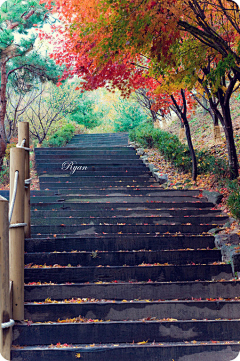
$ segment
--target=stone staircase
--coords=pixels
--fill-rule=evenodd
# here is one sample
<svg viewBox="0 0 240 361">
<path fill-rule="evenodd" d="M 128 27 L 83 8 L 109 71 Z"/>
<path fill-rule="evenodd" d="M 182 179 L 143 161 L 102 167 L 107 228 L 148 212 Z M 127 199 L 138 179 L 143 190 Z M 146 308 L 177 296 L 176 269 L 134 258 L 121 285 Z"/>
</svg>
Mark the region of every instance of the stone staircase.
<svg viewBox="0 0 240 361">
<path fill-rule="evenodd" d="M 127 134 L 76 135 L 66 148 L 35 149 L 36 165 L 40 180 L 40 191 L 31 192 L 32 222 L 32 238 L 25 241 L 25 322 L 14 325 L 12 360 L 17 361 L 23 360 L 66 361 L 80 359 L 84 361 L 160 360 L 169 361 L 195 361 L 204 358 L 208 361 L 230 361 L 238 356 L 240 349 L 240 282 L 234 278 L 230 264 L 221 263 L 221 252 L 215 248 L 214 237 L 206 233 L 211 229 L 226 222 L 226 217 L 221 215 L 197 190 L 164 190 L 154 179 L 133 148 L 128 146 Z"/>
</svg>

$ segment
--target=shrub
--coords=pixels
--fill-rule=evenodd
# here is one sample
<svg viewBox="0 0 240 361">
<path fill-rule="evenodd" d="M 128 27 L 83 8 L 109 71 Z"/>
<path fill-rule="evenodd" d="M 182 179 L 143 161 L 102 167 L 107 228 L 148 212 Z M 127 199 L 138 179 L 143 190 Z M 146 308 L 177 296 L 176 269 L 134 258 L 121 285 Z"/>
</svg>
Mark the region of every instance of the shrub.
<svg viewBox="0 0 240 361">
<path fill-rule="evenodd" d="M 218 158 L 213 155 L 209 154 L 209 152 L 204 150 L 205 151 L 200 151 L 197 153 L 198 163 L 198 169 L 199 173 L 212 173 L 222 178 L 227 178 L 228 174 L 228 165 L 226 161 L 224 159 Z"/>
<path fill-rule="evenodd" d="M 0 171 L 0 185 L 3 185 L 9 183 L 9 166 L 4 164 L 3 166 L 2 164 L 2 169 Z"/>
<path fill-rule="evenodd" d="M 46 140 L 42 143 L 44 145 L 42 146 L 59 147 L 63 146 L 71 140 L 75 132 L 75 128 L 73 124 L 66 124 L 59 129 Z"/>
<path fill-rule="evenodd" d="M 162 130 L 158 129 L 154 129 L 152 125 L 147 123 L 141 125 L 130 131 L 129 138 L 130 136 L 130 140 L 135 141 L 139 143 L 144 147 L 152 148 L 153 146 L 157 148 L 162 155 L 164 155 L 165 159 L 169 161 L 180 170 L 187 172 L 191 170 L 191 160 L 190 153 L 188 147 L 180 142 L 177 136 Z M 228 173 L 228 164 L 224 159 L 215 157 L 206 150 L 202 151 L 196 151 L 196 155 L 198 166 L 198 174 L 212 173 L 216 175 L 220 178 L 226 178 Z"/>
<path fill-rule="evenodd" d="M 228 206 L 231 212 L 234 217 L 240 219 L 240 185 L 239 185 L 237 180 L 234 180 L 228 183 L 228 187 L 231 192 L 228 198 L 227 203 Z"/>
<path fill-rule="evenodd" d="M 139 143 L 144 147 L 151 147 L 155 146 L 164 157 L 173 164 L 179 169 L 188 172 L 191 168 L 191 161 L 190 154 L 188 148 L 179 141 L 178 137 L 167 132 L 159 129 L 154 129 L 152 125 L 148 123 L 146 123 L 137 127 L 130 132 L 129 136 L 131 141 L 135 141 Z"/>
</svg>

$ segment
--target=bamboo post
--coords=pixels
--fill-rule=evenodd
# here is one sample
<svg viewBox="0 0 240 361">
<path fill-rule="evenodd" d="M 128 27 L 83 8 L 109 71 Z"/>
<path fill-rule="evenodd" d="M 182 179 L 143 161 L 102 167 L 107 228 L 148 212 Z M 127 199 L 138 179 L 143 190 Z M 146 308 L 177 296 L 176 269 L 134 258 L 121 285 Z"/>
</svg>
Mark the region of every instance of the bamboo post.
<svg viewBox="0 0 240 361">
<path fill-rule="evenodd" d="M 25 190 L 24 211 L 24 221 L 27 225 L 24 230 L 25 232 L 25 238 L 30 238 L 31 236 L 31 229 L 30 206 L 30 184 L 26 186 Z M 18 142 L 19 146 L 21 144 L 23 140 L 25 140 L 24 147 L 29 148 L 29 123 L 27 122 L 20 122 L 18 125 Z M 25 149 L 25 179 L 30 179 L 30 172 L 29 155 L 29 151 Z"/>
<path fill-rule="evenodd" d="M 11 315 L 10 290 L 9 273 L 9 231 L 8 208 L 8 201 L 4 198 L 0 196 L 0 283 L 0 316 L 0 324 L 5 323 L 10 321 Z M 0 326 L 0 353 L 6 360 L 10 360 L 11 338 L 12 333 L 10 327 L 2 329 Z"/>
<path fill-rule="evenodd" d="M 24 195 L 25 173 L 25 150 L 20 148 L 12 148 L 10 151 L 10 210 L 14 194 L 15 174 L 18 170 L 18 178 L 16 196 L 10 225 L 9 236 L 10 262 L 10 279 L 13 283 L 13 320 L 24 320 L 24 224 Z"/>
</svg>

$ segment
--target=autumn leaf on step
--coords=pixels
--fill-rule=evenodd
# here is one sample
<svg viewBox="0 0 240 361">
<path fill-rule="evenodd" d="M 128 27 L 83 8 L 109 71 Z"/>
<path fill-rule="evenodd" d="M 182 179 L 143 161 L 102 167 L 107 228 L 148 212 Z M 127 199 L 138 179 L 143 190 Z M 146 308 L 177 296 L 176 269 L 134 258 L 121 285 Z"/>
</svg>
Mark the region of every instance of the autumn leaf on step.
<svg viewBox="0 0 240 361">
<path fill-rule="evenodd" d="M 77 358 L 81 358 L 81 357 L 80 353 L 76 353 L 75 357 Z"/>
<path fill-rule="evenodd" d="M 148 339 L 147 341 L 138 342 L 138 343 L 136 344 L 141 345 L 148 343 Z"/>
</svg>

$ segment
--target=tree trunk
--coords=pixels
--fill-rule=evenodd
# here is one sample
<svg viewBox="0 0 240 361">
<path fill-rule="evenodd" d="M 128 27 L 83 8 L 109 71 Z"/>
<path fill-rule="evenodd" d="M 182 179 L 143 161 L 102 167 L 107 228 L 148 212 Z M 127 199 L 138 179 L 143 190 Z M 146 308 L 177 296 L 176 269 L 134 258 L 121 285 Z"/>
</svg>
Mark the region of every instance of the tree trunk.
<svg viewBox="0 0 240 361">
<path fill-rule="evenodd" d="M 235 145 L 234 138 L 232 123 L 231 117 L 230 106 L 229 102 L 224 103 L 226 104 L 221 105 L 223 114 L 224 126 L 224 130 L 226 138 L 227 149 L 228 153 L 228 158 L 230 173 L 230 179 L 235 179 L 237 178 L 239 174 L 238 169 L 239 167 L 237 154 Z"/>
<path fill-rule="evenodd" d="M 204 116 L 208 113 L 207 108 L 208 108 L 208 104 L 205 94 L 205 92 L 202 97 L 203 107 L 204 105 L 203 112 L 203 116 Z"/>
<path fill-rule="evenodd" d="M 5 127 L 4 123 L 6 112 L 6 107 L 7 103 L 6 94 L 7 76 L 6 71 L 6 61 L 4 60 L 0 62 L 1 70 L 1 78 L 0 99 L 0 171 L 3 163 L 3 159 L 5 155 L 6 147 L 7 142 L 6 141 Z"/>
<path fill-rule="evenodd" d="M 213 114 L 213 118 L 214 126 L 219 126 L 219 123 L 217 115 L 214 113 Z"/>
<path fill-rule="evenodd" d="M 197 162 L 194 148 L 193 147 L 191 136 L 191 134 L 189 124 L 187 119 L 185 116 L 184 123 L 186 136 L 189 149 L 192 161 L 192 178 L 195 182 L 197 178 Z"/>
<path fill-rule="evenodd" d="M 171 100 L 172 98 L 173 103 L 177 110 L 177 114 L 179 113 L 181 116 L 181 127 L 184 126 L 188 145 L 192 162 L 192 178 L 195 182 L 197 178 L 197 162 L 194 148 L 192 142 L 190 129 L 189 124 L 187 118 L 187 104 L 186 102 L 185 93 L 183 89 L 181 89 L 181 94 L 183 101 L 183 110 L 181 110 L 181 109 L 177 103 L 176 100 L 172 94 L 171 96 Z"/>
</svg>

